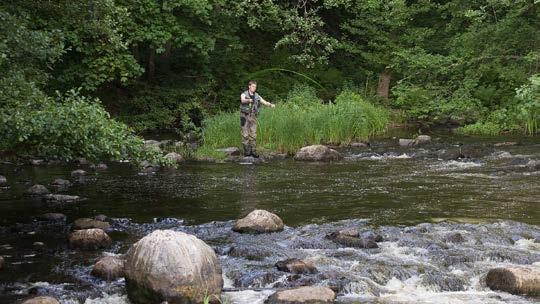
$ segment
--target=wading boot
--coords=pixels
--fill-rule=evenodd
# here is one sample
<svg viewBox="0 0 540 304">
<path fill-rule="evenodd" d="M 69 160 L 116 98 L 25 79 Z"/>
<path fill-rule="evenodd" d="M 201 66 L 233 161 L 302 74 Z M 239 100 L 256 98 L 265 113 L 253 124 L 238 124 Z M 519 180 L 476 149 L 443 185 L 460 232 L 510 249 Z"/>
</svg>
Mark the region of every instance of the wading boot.
<svg viewBox="0 0 540 304">
<path fill-rule="evenodd" d="M 251 156 L 252 150 L 250 145 L 243 145 L 244 155 L 243 153 L 244 157 L 247 157 Z"/>
<path fill-rule="evenodd" d="M 255 148 L 252 148 L 250 152 L 250 155 L 255 158 L 259 158 L 259 156 L 256 152 Z"/>
</svg>

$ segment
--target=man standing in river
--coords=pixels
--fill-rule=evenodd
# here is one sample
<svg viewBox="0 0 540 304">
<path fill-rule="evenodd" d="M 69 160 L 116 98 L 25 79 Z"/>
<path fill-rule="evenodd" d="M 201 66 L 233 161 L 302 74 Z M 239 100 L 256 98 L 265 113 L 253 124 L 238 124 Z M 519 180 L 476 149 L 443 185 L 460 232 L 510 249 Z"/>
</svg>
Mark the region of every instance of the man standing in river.
<svg viewBox="0 0 540 304">
<path fill-rule="evenodd" d="M 257 116 L 259 112 L 260 104 L 274 108 L 275 105 L 265 100 L 256 92 L 257 86 L 257 82 L 252 80 L 248 84 L 248 90 L 242 93 L 240 97 L 241 104 L 240 107 L 240 120 L 242 141 L 244 152 L 244 156 L 251 156 L 257 158 L 260 156 L 256 152 L 256 143 L 257 121 Z"/>
</svg>

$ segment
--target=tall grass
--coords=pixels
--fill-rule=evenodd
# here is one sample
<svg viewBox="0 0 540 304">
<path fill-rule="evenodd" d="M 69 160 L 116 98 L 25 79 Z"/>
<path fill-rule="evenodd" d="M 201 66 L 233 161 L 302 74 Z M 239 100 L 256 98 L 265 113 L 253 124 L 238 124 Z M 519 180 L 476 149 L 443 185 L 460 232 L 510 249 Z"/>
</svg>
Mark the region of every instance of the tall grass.
<svg viewBox="0 0 540 304">
<path fill-rule="evenodd" d="M 314 92 L 304 92 L 293 92 L 286 100 L 272 109 L 263 108 L 258 118 L 258 124 L 257 143 L 259 148 L 292 154 L 305 145 L 326 143 L 339 144 L 346 144 L 358 140 L 366 140 L 375 135 L 384 133 L 390 118 L 389 112 L 385 109 L 365 101 L 359 94 L 349 91 L 345 91 L 338 95 L 334 103 L 324 104 L 316 98 Z M 203 136 L 205 149 L 233 146 L 241 147 L 240 126 L 239 112 L 231 113 L 222 113 L 207 119 L 204 123 Z"/>
</svg>

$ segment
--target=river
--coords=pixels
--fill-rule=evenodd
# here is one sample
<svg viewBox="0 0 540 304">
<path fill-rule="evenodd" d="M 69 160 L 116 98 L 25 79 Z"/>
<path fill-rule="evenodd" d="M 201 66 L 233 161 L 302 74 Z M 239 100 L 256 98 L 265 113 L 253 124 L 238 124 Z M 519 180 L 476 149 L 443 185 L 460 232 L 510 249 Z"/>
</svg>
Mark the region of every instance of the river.
<svg viewBox="0 0 540 304">
<path fill-rule="evenodd" d="M 0 174 L 7 176 L 9 186 L 0 190 L 0 253 L 6 262 L 0 273 L 0 303 L 11 303 L 30 294 L 51 294 L 65 303 L 126 303 L 123 279 L 108 282 L 92 277 L 90 271 L 94 262 L 103 252 L 79 252 L 67 248 L 66 238 L 70 225 L 44 223 L 35 219 L 38 215 L 48 212 L 64 212 L 69 223 L 78 218 L 104 214 L 111 218 L 113 245 L 107 252 L 124 254 L 133 242 L 155 229 L 173 229 L 193 233 L 214 247 L 223 266 L 227 289 L 236 291 L 224 293 L 229 303 L 262 303 L 273 288 L 307 285 L 326 285 L 338 290 L 338 303 L 537 303 L 540 299 L 513 295 L 488 290 L 481 278 L 493 266 L 540 263 L 540 169 L 530 163 L 540 160 L 540 137 L 495 138 L 485 139 L 444 135 L 432 135 L 441 138 L 425 146 L 399 147 L 396 139 L 375 139 L 370 147 L 343 148 L 344 160 L 331 163 L 305 163 L 287 159 L 252 165 L 233 163 L 186 163 L 178 169 L 162 169 L 155 173 L 143 174 L 126 163 L 110 163 L 108 170 L 95 172 L 82 165 L 90 174 L 69 188 L 66 193 L 85 197 L 84 201 L 69 204 L 53 205 L 22 195 L 33 184 L 49 185 L 54 178 L 70 179 L 70 172 L 80 166 L 62 164 L 37 166 L 0 164 Z M 265 209 L 279 215 L 287 226 L 283 232 L 266 235 L 241 235 L 230 231 L 233 221 L 254 209 Z M 343 228 L 355 228 L 363 232 L 374 232 L 384 236 L 377 249 L 342 248 L 324 237 L 328 234 Z M 299 276 L 283 273 L 272 267 L 276 262 L 289 257 L 307 258 L 317 266 L 319 273 Z M 457 160 L 445 157 L 443 152 L 470 148 L 470 158 Z M 47 250 L 37 250 L 32 244 L 37 241 L 45 243 Z M 517 145 L 493 146 L 500 141 L 517 141 Z M 457 240 L 452 238 L 457 232 L 461 236 Z"/>
</svg>

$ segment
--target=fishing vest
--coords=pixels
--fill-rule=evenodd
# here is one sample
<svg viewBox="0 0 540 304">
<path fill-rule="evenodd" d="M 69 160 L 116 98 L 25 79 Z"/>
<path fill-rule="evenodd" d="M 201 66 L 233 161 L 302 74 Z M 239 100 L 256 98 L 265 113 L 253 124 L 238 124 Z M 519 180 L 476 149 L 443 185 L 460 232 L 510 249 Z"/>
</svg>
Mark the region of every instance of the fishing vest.
<svg viewBox="0 0 540 304">
<path fill-rule="evenodd" d="M 249 90 L 246 90 L 246 91 L 242 93 L 247 97 L 253 99 L 253 103 L 245 104 L 241 103 L 240 108 L 241 113 L 250 114 L 258 115 L 260 106 L 260 102 L 261 98 L 255 91 L 254 95 L 250 95 Z"/>
</svg>

